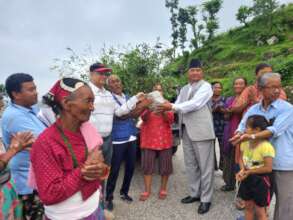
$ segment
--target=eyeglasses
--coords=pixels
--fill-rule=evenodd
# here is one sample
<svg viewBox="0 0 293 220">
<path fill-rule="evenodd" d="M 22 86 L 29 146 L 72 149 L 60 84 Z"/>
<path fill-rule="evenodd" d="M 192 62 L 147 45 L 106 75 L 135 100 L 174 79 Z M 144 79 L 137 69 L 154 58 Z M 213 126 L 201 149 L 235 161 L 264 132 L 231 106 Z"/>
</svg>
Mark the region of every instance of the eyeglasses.
<svg viewBox="0 0 293 220">
<path fill-rule="evenodd" d="M 265 86 L 264 88 L 272 90 L 280 90 L 281 88 L 281 86 Z"/>
</svg>

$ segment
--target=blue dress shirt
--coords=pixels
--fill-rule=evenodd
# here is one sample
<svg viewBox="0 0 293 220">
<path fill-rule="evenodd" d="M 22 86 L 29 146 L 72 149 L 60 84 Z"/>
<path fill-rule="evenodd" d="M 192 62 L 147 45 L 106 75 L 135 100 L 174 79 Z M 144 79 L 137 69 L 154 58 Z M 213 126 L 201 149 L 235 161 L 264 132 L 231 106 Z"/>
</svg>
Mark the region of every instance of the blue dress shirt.
<svg viewBox="0 0 293 220">
<path fill-rule="evenodd" d="M 266 128 L 274 134 L 270 139 L 270 141 L 274 147 L 276 152 L 276 156 L 273 161 L 273 170 L 293 171 L 293 106 L 289 103 L 280 99 L 278 99 L 273 102 L 270 105 L 266 110 L 263 108 L 262 103 L 258 103 L 250 107 L 249 109 L 243 117 L 238 127 L 237 131 L 244 132 L 246 123 L 248 117 L 252 115 L 262 115 L 268 120 L 274 123 L 270 126 Z"/>
</svg>

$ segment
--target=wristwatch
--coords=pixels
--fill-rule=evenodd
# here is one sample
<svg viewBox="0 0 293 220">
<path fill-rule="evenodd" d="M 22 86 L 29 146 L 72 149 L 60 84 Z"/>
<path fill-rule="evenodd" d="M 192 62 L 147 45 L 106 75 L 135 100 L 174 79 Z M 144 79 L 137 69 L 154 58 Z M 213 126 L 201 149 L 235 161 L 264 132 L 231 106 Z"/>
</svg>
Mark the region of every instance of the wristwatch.
<svg viewBox="0 0 293 220">
<path fill-rule="evenodd" d="M 251 139 L 253 140 L 257 139 L 256 138 L 255 134 L 251 134 Z"/>
</svg>

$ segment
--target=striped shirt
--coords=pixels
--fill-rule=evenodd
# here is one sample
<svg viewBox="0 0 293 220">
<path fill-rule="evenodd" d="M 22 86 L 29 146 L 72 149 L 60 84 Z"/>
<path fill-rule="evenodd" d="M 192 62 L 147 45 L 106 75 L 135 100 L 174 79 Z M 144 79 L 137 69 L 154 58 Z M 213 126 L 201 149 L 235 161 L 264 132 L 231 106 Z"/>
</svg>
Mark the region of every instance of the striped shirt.
<svg viewBox="0 0 293 220">
<path fill-rule="evenodd" d="M 96 128 L 100 134 L 104 137 L 106 137 L 110 135 L 112 130 L 113 120 L 114 115 L 118 116 L 119 117 L 127 114 L 135 108 L 138 100 L 136 96 L 131 97 L 127 102 L 120 106 L 118 103 L 116 103 L 112 95 L 109 91 L 104 88 L 99 89 L 101 88 L 96 87 L 93 83 L 89 82 L 89 84 L 95 96 L 95 100 L 94 105 L 95 108 L 91 115 L 90 120 Z"/>
</svg>

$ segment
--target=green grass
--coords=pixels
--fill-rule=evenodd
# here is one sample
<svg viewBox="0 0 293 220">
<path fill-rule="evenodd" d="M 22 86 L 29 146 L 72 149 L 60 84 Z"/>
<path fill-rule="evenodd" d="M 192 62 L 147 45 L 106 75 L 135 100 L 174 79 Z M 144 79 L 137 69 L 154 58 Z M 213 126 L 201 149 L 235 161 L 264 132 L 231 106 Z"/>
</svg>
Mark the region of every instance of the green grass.
<svg viewBox="0 0 293 220">
<path fill-rule="evenodd" d="M 274 13 L 274 26 L 270 32 L 266 21 L 262 18 L 256 18 L 249 23 L 247 27 L 240 27 L 232 29 L 216 37 L 210 42 L 199 49 L 191 52 L 188 58 L 184 57 L 180 57 L 168 66 L 163 71 L 176 73 L 183 69 L 187 69 L 189 60 L 193 58 L 199 58 L 204 62 L 206 78 L 210 81 L 220 80 L 224 85 L 224 93 L 227 95 L 231 94 L 232 84 L 233 78 L 240 76 L 245 76 L 251 84 L 254 80 L 255 75 L 254 72 L 255 67 L 258 63 L 265 62 L 273 65 L 274 71 L 279 71 L 283 76 L 283 82 L 284 86 L 289 86 L 293 85 L 293 4 L 288 4 L 287 6 L 279 9 Z M 272 36 L 276 36 L 280 39 L 279 43 L 270 46 L 265 41 Z M 257 46 L 256 42 L 256 38 L 261 39 L 265 44 L 261 46 Z M 287 52 L 289 48 L 291 53 Z"/>
</svg>

